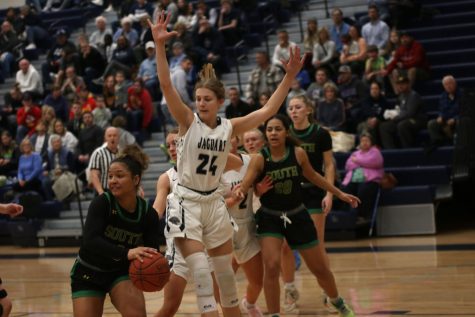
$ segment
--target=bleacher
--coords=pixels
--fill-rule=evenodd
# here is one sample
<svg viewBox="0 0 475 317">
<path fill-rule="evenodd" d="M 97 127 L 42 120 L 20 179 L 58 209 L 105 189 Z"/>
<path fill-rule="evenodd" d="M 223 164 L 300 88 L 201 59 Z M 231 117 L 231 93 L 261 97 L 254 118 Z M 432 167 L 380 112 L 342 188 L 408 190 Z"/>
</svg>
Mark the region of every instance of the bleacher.
<svg viewBox="0 0 475 317">
<path fill-rule="evenodd" d="M 422 96 L 426 104 L 428 114 L 433 117 L 437 109 L 437 98 L 442 90 L 441 77 L 447 74 L 453 74 L 461 87 L 470 87 L 475 84 L 475 64 L 472 57 L 475 50 L 473 44 L 475 37 L 471 31 L 475 25 L 472 18 L 475 17 L 475 1 L 420 0 L 423 6 L 434 8 L 437 12 L 432 19 L 413 22 L 408 30 L 425 48 L 432 67 L 432 76 L 429 81 L 419 84 L 415 88 Z M 410 213 L 420 211 L 416 206 L 428 206 L 422 213 L 435 217 L 435 204 L 438 199 L 444 199 L 450 196 L 451 170 L 453 146 L 441 147 L 427 156 L 422 147 L 402 150 L 383 150 L 386 171 L 394 174 L 398 180 L 398 185 L 390 190 L 382 190 L 379 202 L 377 225 L 385 224 L 385 213 L 394 212 L 390 207 L 398 206 Z M 265 1 L 261 1 L 260 9 L 247 17 L 248 26 L 242 41 L 232 48 L 227 48 L 227 58 L 233 70 L 228 74 L 223 74 L 223 80 L 227 87 L 236 86 L 243 88 L 251 71 L 254 67 L 254 53 L 258 50 L 272 49 L 277 42 L 275 32 L 281 27 L 289 32 L 290 40 L 301 43 L 300 24 L 305 25 L 308 18 L 317 18 L 320 26 L 328 26 L 331 22 L 326 10 L 325 0 L 292 0 L 290 8 L 275 15 Z M 22 241 L 21 245 L 36 245 L 77 244 L 80 240 L 81 234 L 80 206 L 85 216 L 90 201 L 86 200 L 80 203 L 72 202 L 68 208 L 53 206 L 40 206 L 36 216 L 27 220 L 13 221 L 0 217 L 0 233 L 8 233 L 17 238 L 22 231 L 30 233 Z M 83 28 L 90 32 L 93 27 L 92 18 L 100 14 L 102 9 L 94 7 L 87 10 L 72 9 L 67 12 L 44 13 L 44 19 L 49 28 L 50 34 L 60 27 L 66 27 L 73 31 L 73 38 Z M 151 156 L 152 163 L 146 172 L 142 183 L 147 197 L 151 199 L 154 195 L 156 181 L 159 175 L 169 167 L 164 155 L 159 146 L 163 141 L 163 133 L 151 133 L 151 139 L 143 143 L 144 149 Z M 342 231 L 354 233 L 357 228 L 356 215 L 352 212 L 335 210 L 327 219 L 327 230 L 341 236 Z M 340 7 L 348 18 L 367 10 L 367 0 L 328 0 L 328 8 Z M 44 52 L 38 49 L 38 52 L 25 52 L 25 56 L 36 59 L 32 62 L 38 70 L 45 59 Z M 349 154 L 336 153 L 337 169 L 344 170 L 345 161 Z M 0 93 L 3 97 L 15 80 L 9 77 L 4 85 L 0 85 Z M 106 13 L 110 22 L 116 20 L 115 13 Z M 210 6 L 217 6 L 219 1 L 207 1 Z M 422 131 L 420 138 L 423 141 L 428 135 Z M 384 230 L 377 233 L 384 235 Z M 354 237 L 353 233 L 346 237 Z"/>
</svg>

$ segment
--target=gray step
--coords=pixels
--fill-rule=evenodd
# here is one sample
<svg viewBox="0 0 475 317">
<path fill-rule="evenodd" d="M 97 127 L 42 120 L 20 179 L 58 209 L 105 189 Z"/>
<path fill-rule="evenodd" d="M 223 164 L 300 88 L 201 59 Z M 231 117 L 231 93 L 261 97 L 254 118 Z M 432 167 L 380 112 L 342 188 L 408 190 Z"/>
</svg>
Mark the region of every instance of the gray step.
<svg viewBox="0 0 475 317">
<path fill-rule="evenodd" d="M 83 210 L 87 209 L 89 206 L 91 202 L 91 200 L 83 200 L 85 201 L 81 201 L 81 206 Z M 78 210 L 79 208 L 78 202 L 76 201 L 74 201 L 70 203 L 70 207 L 69 210 Z"/>
<path fill-rule="evenodd" d="M 81 229 L 81 223 L 79 218 L 77 218 L 72 219 L 51 219 L 45 220 L 44 224 L 43 229 Z"/>
<path fill-rule="evenodd" d="M 39 239 L 43 238 L 64 237 L 69 237 L 78 238 L 82 236 L 82 231 L 79 227 L 79 229 L 43 229 L 39 231 L 38 230 L 37 236 Z"/>
<path fill-rule="evenodd" d="M 71 210 L 67 211 L 64 211 L 60 213 L 60 218 L 63 219 L 80 219 L 80 214 L 79 210 Z M 88 209 L 84 209 L 82 210 L 84 219 L 85 220 L 88 213 Z"/>
</svg>

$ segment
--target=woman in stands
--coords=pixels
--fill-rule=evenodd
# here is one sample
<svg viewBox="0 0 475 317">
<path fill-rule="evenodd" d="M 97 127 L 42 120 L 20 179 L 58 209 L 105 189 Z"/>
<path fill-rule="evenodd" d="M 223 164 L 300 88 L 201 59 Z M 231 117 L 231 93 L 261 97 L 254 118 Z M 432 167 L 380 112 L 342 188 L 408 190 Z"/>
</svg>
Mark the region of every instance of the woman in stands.
<svg viewBox="0 0 475 317">
<path fill-rule="evenodd" d="M 343 48 L 340 57 L 340 64 L 348 64 L 351 68 L 353 74 L 361 75 L 364 70 L 364 64 L 366 59 L 367 53 L 367 45 L 365 39 L 361 36 L 360 31 L 356 25 L 350 26 L 348 35 L 342 35 Z"/>
<path fill-rule="evenodd" d="M 318 248 L 318 239 L 314 224 L 304 204 L 303 195 L 300 184 L 303 177 L 316 186 L 331 192 L 340 199 L 356 207 L 360 201 L 357 197 L 344 193 L 328 182 L 314 170 L 305 151 L 297 145 L 298 141 L 289 137 L 290 127 L 287 117 L 277 114 L 266 122 L 266 137 L 268 141 L 268 146 L 252 159 L 247 172 L 240 186 L 235 189 L 234 193 L 237 198 L 243 199 L 254 182 L 269 174 L 273 181 L 273 187 L 261 195 L 261 208 L 256 212 L 257 232 L 260 240 L 264 263 L 264 289 L 269 316 L 279 316 L 280 308 L 280 291 L 279 280 L 281 256 L 281 248 L 285 237 L 291 248 L 298 249 L 309 269 L 330 298 L 330 302 L 339 312 L 341 316 L 349 317 L 355 315 L 339 295 L 332 272 L 324 264 L 326 260 Z"/>
<path fill-rule="evenodd" d="M 332 147 L 332 141 L 329 132 L 313 121 L 315 109 L 312 101 L 305 96 L 298 96 L 291 99 L 287 110 L 292 122 L 290 130 L 291 135 L 296 138 L 301 142 L 300 146 L 306 151 L 313 169 L 325 177 L 329 184 L 333 184 L 335 179 L 335 168 Z M 302 187 L 304 203 L 314 223 L 319 241 L 318 250 L 324 260 L 323 264 L 332 275 L 324 241 L 326 215 L 332 210 L 333 193 L 324 191 L 307 180 L 303 180 Z M 293 309 L 299 296 L 294 284 L 295 261 L 290 249 L 286 244 L 284 244 L 282 256 L 282 268 L 283 278 L 285 285 L 285 302 L 287 310 Z M 324 294 L 323 301 L 326 307 L 331 309 L 326 294 Z"/>
<path fill-rule="evenodd" d="M 108 186 L 109 190 L 98 196 L 91 202 L 84 229 L 82 244 L 76 261 L 71 271 L 71 283 L 74 317 L 102 317 L 105 297 L 108 292 L 114 306 L 122 316 L 146 316 L 145 302 L 143 293 L 132 285 L 129 279 L 128 272 L 130 261 L 136 259 L 143 261 L 143 257 L 151 257 L 157 253 L 159 237 L 157 229 L 159 225 L 157 213 L 147 201 L 137 195 L 143 172 L 148 167 L 148 158 L 137 145 L 132 145 L 125 148 L 120 156 L 111 162 L 108 172 Z"/>
<path fill-rule="evenodd" d="M 384 172 L 383 168 L 384 162 L 381 152 L 374 144 L 371 134 L 367 133 L 363 133 L 360 137 L 360 141 L 359 150 L 353 152 L 346 162 L 345 166 L 346 174 L 342 183 L 345 191 L 358 195 L 363 202 L 358 207 L 358 213 L 359 221 L 370 221 L 376 197 Z"/>
<path fill-rule="evenodd" d="M 13 186 L 13 191 L 18 192 L 34 191 L 42 193 L 41 181 L 42 173 L 42 160 L 41 156 L 37 153 L 33 152 L 33 147 L 30 140 L 26 137 L 20 144 L 20 149 L 22 153 L 19 159 L 17 177 L 18 181 Z"/>
<path fill-rule="evenodd" d="M 199 312 L 218 317 L 217 307 L 213 294 L 211 274 L 204 250 L 207 249 L 214 265 L 224 316 L 240 316 L 236 284 L 231 262 L 233 228 L 223 198 L 217 190 L 220 179 L 225 167 L 229 151 L 231 138 L 255 127 L 277 112 L 284 100 L 293 80 L 304 64 L 298 47 L 291 50 L 289 61 L 283 63 L 286 73 L 281 83 L 265 106 L 243 117 L 228 120 L 217 116 L 218 110 L 223 104 L 225 97 L 224 85 L 216 78 L 214 70 L 210 64 L 204 66 L 195 92 L 197 112 L 195 115 L 181 100 L 172 84 L 164 44 L 177 32 L 167 32 L 167 26 L 171 17 L 163 12 L 159 15 L 156 25 L 150 24 L 156 47 L 157 71 L 161 87 L 171 114 L 179 125 L 178 152 L 178 182 L 172 198 L 168 200 L 169 207 L 168 211 L 166 237 L 174 239 L 195 279 L 195 284 L 202 286 L 196 289 Z"/>
</svg>

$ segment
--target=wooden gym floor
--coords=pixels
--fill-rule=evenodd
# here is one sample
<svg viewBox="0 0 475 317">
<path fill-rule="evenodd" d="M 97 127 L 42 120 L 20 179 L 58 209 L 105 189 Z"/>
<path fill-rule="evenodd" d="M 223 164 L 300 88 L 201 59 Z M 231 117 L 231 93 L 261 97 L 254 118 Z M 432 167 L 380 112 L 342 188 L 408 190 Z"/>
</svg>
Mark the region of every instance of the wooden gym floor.
<svg viewBox="0 0 475 317">
<path fill-rule="evenodd" d="M 434 236 L 379 238 L 339 242 L 328 242 L 327 245 L 333 270 L 341 293 L 354 309 L 358 316 L 475 316 L 475 229 L 464 229 Z M 29 316 L 60 317 L 72 316 L 69 282 L 69 273 L 78 248 L 34 248 L 0 247 L 0 275 L 14 305 L 11 317 Z M 321 303 L 321 291 L 303 263 L 296 276 L 296 283 L 301 295 L 299 303 L 299 316 L 328 316 Z M 197 316 L 193 289 L 188 287 L 178 316 Z M 148 316 L 153 316 L 163 301 L 162 293 L 146 294 Z M 119 316 L 108 299 L 105 305 L 104 316 Z M 243 295 L 245 284 L 243 273 L 238 274 L 239 293 Z M 264 308 L 263 294 L 257 302 Z"/>
</svg>

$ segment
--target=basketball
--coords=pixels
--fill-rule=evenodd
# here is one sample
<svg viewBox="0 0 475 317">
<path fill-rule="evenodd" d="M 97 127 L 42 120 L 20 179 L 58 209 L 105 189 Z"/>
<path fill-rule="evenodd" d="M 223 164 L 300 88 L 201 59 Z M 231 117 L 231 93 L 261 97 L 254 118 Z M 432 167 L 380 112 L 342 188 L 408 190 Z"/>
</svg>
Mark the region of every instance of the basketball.
<svg viewBox="0 0 475 317">
<path fill-rule="evenodd" d="M 150 258 L 145 256 L 142 263 L 137 259 L 131 261 L 129 268 L 129 277 L 133 284 L 139 289 L 146 292 L 154 292 L 162 290 L 165 285 L 169 280 L 170 270 L 167 259 L 161 254 L 159 253 Z"/>
</svg>

